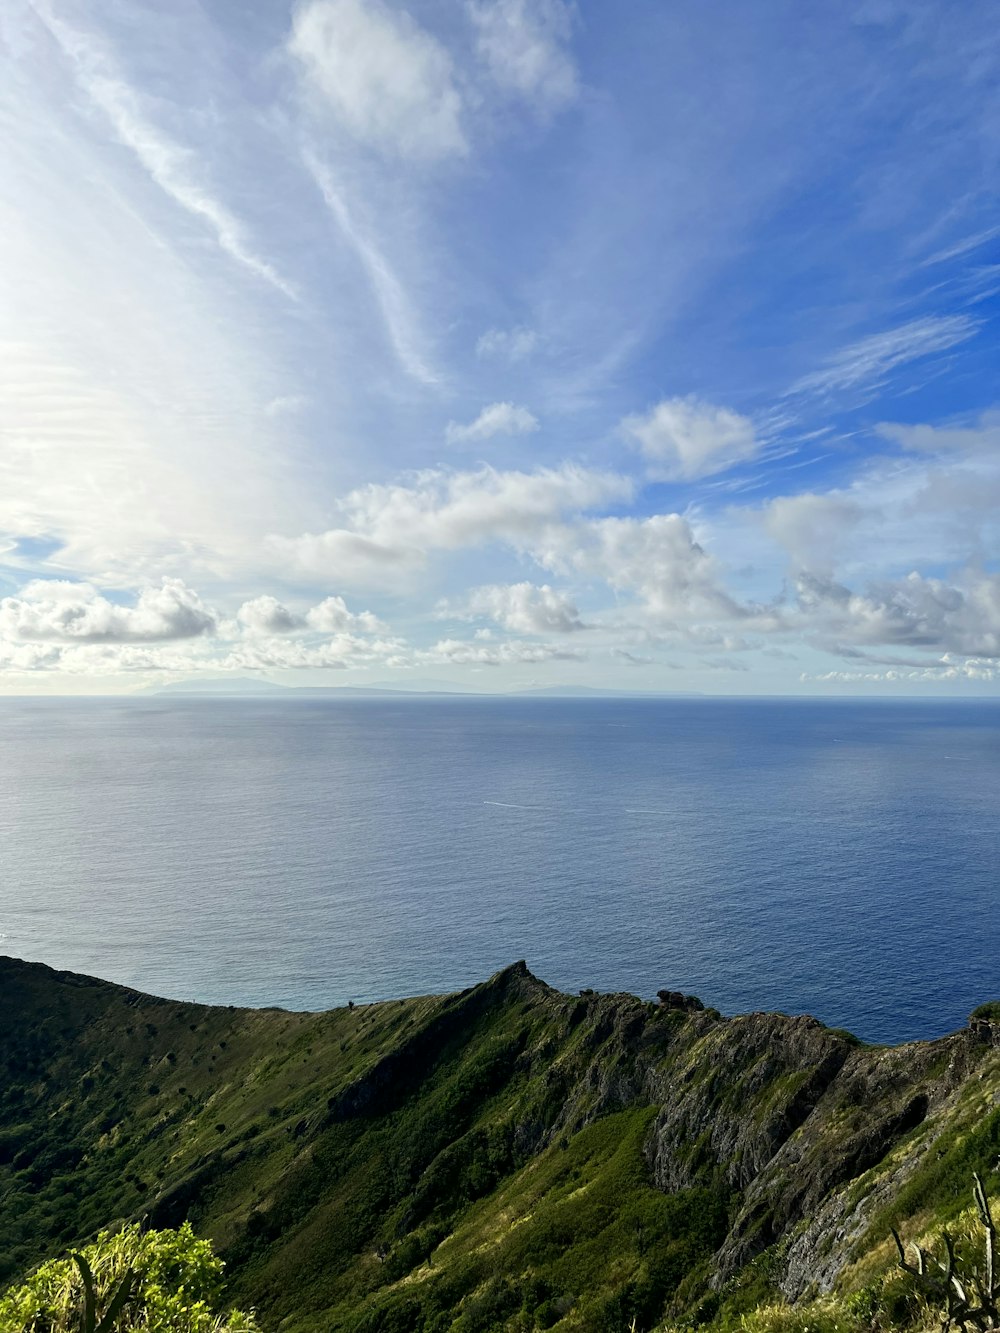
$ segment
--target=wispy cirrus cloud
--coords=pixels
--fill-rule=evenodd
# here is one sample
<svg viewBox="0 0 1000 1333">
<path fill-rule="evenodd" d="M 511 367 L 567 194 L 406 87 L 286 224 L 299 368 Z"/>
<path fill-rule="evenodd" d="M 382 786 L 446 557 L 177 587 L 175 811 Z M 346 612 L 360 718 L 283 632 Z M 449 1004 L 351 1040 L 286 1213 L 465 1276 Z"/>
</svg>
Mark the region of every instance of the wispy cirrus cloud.
<svg viewBox="0 0 1000 1333">
<path fill-rule="evenodd" d="M 332 169 L 311 150 L 303 152 L 303 160 L 318 188 L 325 204 L 367 275 L 391 345 L 406 373 L 421 383 L 431 386 L 440 383 L 440 376 L 429 364 L 413 306 L 402 284 L 368 228 L 360 224 L 335 179 Z"/>
<path fill-rule="evenodd" d="M 894 370 L 908 363 L 946 351 L 974 337 L 980 328 L 980 321 L 965 315 L 927 316 L 861 339 L 835 352 L 823 367 L 800 378 L 792 387 L 792 392 L 824 395 L 861 386 L 869 386 L 883 379 Z"/>
<path fill-rule="evenodd" d="M 106 118 L 117 139 L 131 151 L 153 182 L 180 208 L 207 227 L 221 250 L 239 265 L 290 299 L 298 299 L 297 289 L 277 268 L 254 251 L 244 223 L 204 185 L 195 153 L 172 138 L 155 124 L 142 94 L 122 77 L 116 68 L 113 55 L 95 34 L 76 29 L 58 16 L 48 0 L 31 0 L 33 8 L 68 60 L 77 84 Z"/>
</svg>

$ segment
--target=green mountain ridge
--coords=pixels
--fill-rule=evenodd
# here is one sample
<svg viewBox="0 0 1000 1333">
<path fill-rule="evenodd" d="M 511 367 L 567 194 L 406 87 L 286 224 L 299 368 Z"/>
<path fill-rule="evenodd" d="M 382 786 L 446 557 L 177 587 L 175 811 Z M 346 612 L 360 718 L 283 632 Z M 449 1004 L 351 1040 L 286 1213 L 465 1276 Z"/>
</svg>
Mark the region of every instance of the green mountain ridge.
<svg viewBox="0 0 1000 1333">
<path fill-rule="evenodd" d="M 933 1041 L 875 1048 L 807 1017 L 752 1013 L 728 1018 L 677 995 L 658 1005 L 630 995 L 566 995 L 549 987 L 519 962 L 465 992 L 314 1013 L 210 1007 L 155 998 L 108 983 L 4 957 L 0 963 L 0 1285 L 119 1220 L 141 1218 L 159 1228 L 189 1219 L 226 1259 L 230 1299 L 256 1308 L 264 1329 L 476 1332 L 494 1329 L 651 1330 L 666 1318 L 724 1328 L 761 1301 L 861 1288 L 894 1263 L 891 1225 L 910 1237 L 955 1220 L 968 1202 L 971 1171 L 993 1172 L 1000 1149 L 1000 1028 L 989 1007 L 965 1029 Z"/>
</svg>

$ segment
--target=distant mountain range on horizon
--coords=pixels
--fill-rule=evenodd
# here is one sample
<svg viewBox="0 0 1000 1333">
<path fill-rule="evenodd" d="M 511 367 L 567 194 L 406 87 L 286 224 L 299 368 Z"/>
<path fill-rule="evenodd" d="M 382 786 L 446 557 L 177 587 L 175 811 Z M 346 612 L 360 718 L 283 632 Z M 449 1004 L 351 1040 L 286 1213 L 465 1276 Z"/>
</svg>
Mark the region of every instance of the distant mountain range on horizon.
<svg viewBox="0 0 1000 1333">
<path fill-rule="evenodd" d="M 450 682 L 427 679 L 416 679 L 407 686 L 381 681 L 365 685 L 323 686 L 305 686 L 285 685 L 269 680 L 258 680 L 251 677 L 213 677 L 205 679 L 190 679 L 148 687 L 141 694 L 252 697 L 284 697 L 295 695 L 315 697 L 348 696 L 375 696 L 446 695 L 458 697 L 551 698 L 689 698 L 705 696 L 689 692 L 628 691 L 586 686 L 554 686 L 508 691 L 485 691 L 465 689 Z"/>
</svg>

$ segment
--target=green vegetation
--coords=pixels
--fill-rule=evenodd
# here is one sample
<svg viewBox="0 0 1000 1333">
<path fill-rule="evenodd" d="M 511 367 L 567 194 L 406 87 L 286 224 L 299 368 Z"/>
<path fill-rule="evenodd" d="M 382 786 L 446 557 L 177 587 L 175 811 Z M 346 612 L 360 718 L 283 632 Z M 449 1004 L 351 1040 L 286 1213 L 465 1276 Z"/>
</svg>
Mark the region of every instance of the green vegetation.
<svg viewBox="0 0 1000 1333">
<path fill-rule="evenodd" d="M 258 1333 L 253 1316 L 234 1311 L 222 1317 L 215 1312 L 222 1284 L 223 1265 L 206 1241 L 197 1238 L 187 1223 L 176 1231 L 142 1231 L 137 1225 L 127 1226 L 114 1235 L 104 1231 L 78 1255 L 44 1263 L 24 1282 L 0 1297 L 0 1333 Z"/>
<path fill-rule="evenodd" d="M 18 1283 L 48 1255 L 77 1251 L 99 1233 L 143 1218 L 154 1233 L 190 1222 L 225 1260 L 224 1302 L 255 1311 L 267 1333 L 521 1333 L 551 1327 L 567 1333 L 647 1333 L 661 1326 L 793 1330 L 805 1312 L 849 1330 L 915 1319 L 911 1277 L 896 1271 L 890 1227 L 913 1236 L 960 1221 L 972 1171 L 990 1171 L 1000 1150 L 1000 1053 L 983 1027 L 906 1048 L 869 1048 L 808 1018 L 754 1015 L 726 1020 L 713 1010 L 656 1006 L 625 995 L 562 995 L 516 966 L 461 994 L 303 1014 L 214 1008 L 162 1000 L 12 960 L 0 960 L 4 1011 L 0 1036 L 0 1283 Z M 94 1270 L 106 1302 L 112 1289 Z"/>
</svg>

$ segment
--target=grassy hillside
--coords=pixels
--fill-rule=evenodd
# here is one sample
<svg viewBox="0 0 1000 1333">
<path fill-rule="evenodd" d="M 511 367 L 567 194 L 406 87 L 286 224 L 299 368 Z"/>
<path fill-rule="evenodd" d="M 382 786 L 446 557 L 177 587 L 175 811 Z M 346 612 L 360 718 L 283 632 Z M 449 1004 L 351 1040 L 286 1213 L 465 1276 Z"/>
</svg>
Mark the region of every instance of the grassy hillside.
<svg viewBox="0 0 1000 1333">
<path fill-rule="evenodd" d="M 1000 1150 L 1000 1057 L 989 1016 L 953 1037 L 895 1048 L 867 1047 L 810 1019 L 757 1014 L 730 1019 L 694 1007 L 665 1008 L 625 995 L 563 996 L 516 965 L 467 992 L 311 1014 L 212 1008 L 163 1000 L 15 960 L 0 960 L 0 1283 L 118 1219 L 145 1217 L 152 1226 L 176 1226 L 188 1217 L 226 1258 L 230 1301 L 257 1308 L 264 1329 L 406 1331 L 558 1328 L 564 1330 L 650 1329 L 666 1316 L 725 1324 L 764 1300 L 863 1287 L 893 1262 L 889 1226 L 915 1235 L 966 1207 L 971 1169 L 992 1170 Z"/>
</svg>

